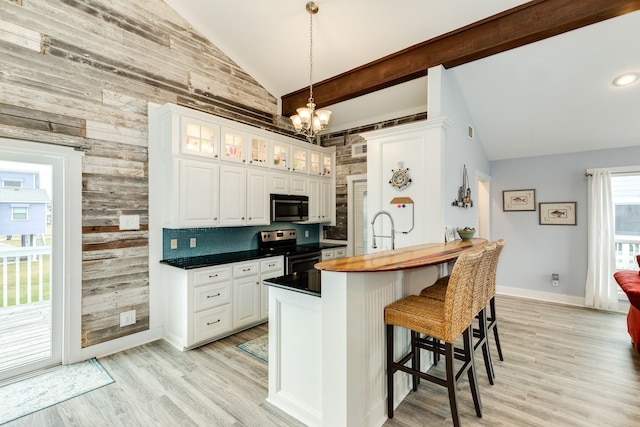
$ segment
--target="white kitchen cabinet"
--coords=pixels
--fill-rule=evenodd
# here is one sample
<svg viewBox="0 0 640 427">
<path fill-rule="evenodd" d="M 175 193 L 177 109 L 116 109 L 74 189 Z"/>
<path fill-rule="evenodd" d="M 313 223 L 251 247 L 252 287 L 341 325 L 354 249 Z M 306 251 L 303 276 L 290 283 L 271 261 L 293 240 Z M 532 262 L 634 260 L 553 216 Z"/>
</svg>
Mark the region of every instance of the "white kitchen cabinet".
<svg viewBox="0 0 640 427">
<path fill-rule="evenodd" d="M 261 286 L 261 320 L 268 320 L 269 303 L 268 298 L 269 287 L 263 284 L 264 280 L 265 280 L 284 275 L 284 258 L 281 256 L 261 260 L 261 276 L 260 280 Z"/>
<path fill-rule="evenodd" d="M 265 225 L 270 223 L 269 212 L 268 175 L 266 171 L 249 169 L 240 166 L 220 165 L 220 217 L 219 226 Z"/>
<path fill-rule="evenodd" d="M 220 215 L 219 226 L 242 226 L 246 224 L 246 169 L 240 166 L 226 165 L 220 165 Z"/>
<path fill-rule="evenodd" d="M 329 153 L 322 153 L 322 175 L 326 177 L 330 177 L 334 175 L 335 158 L 335 154 Z"/>
<path fill-rule="evenodd" d="M 220 129 L 221 134 L 220 153 L 220 159 L 226 161 L 241 163 L 245 163 L 246 161 L 247 142 L 246 137 L 246 133 L 243 131 L 232 127 L 222 126 Z"/>
<path fill-rule="evenodd" d="M 321 197 L 321 179 L 316 177 L 309 176 L 308 181 L 309 212 L 308 223 L 320 223 Z"/>
<path fill-rule="evenodd" d="M 307 174 L 309 169 L 309 159 L 308 161 L 309 154 L 309 150 L 305 148 L 293 146 L 292 145 L 291 150 L 292 165 L 291 170 L 293 172 Z"/>
<path fill-rule="evenodd" d="M 269 182 L 269 177 L 267 172 L 263 170 L 259 170 L 247 169 L 247 176 L 246 199 L 246 225 L 266 225 L 270 224 L 270 210 L 269 206 L 270 200 L 268 188 Z"/>
<path fill-rule="evenodd" d="M 234 264 L 233 269 L 233 291 L 234 295 L 233 302 L 233 328 L 240 328 L 258 322 L 261 318 L 261 301 L 260 260 L 243 263 Z"/>
<path fill-rule="evenodd" d="M 179 153 L 188 155 L 192 155 L 210 158 L 217 158 L 219 153 L 219 136 L 220 126 L 205 120 L 200 120 L 187 115 L 180 116 L 180 135 L 179 139 L 180 143 Z"/>
<path fill-rule="evenodd" d="M 290 195 L 290 177 L 289 173 L 283 172 L 279 172 L 271 171 L 269 179 L 269 194 L 277 194 Z"/>
<path fill-rule="evenodd" d="M 270 142 L 270 168 L 279 170 L 290 171 L 290 144 L 275 140 Z"/>
<path fill-rule="evenodd" d="M 320 217 L 320 223 L 331 223 L 333 226 L 335 223 L 335 191 L 334 184 L 333 180 L 325 178 L 321 180 L 321 194 Z"/>
<path fill-rule="evenodd" d="M 309 150 L 309 175 L 322 176 L 322 153 L 314 150 Z"/>
<path fill-rule="evenodd" d="M 265 322 L 268 316 L 263 299 L 269 297 L 265 286 L 261 284 L 263 280 L 284 274 L 284 256 L 279 256 L 186 270 L 161 264 L 164 292 L 164 337 L 171 344 L 182 351 L 202 345 Z"/>
<path fill-rule="evenodd" d="M 177 185 L 178 189 L 166 188 L 172 195 L 178 195 L 178 203 L 173 205 L 168 203 L 167 209 L 177 209 L 177 215 L 169 215 L 177 218 L 174 224 L 178 227 L 212 227 L 218 225 L 218 215 L 219 211 L 218 202 L 219 165 L 207 162 L 183 159 L 176 159 L 178 174 Z"/>
<path fill-rule="evenodd" d="M 268 159 L 268 141 L 266 137 L 261 136 L 257 135 L 249 134 L 248 139 L 249 146 L 248 153 L 248 164 L 254 166 L 267 167 L 269 166 Z"/>
<path fill-rule="evenodd" d="M 340 247 L 328 249 L 323 249 L 322 252 L 322 261 L 325 261 L 335 259 L 342 258 L 346 256 L 346 246 L 344 247 Z"/>
<path fill-rule="evenodd" d="M 290 174 L 290 195 L 299 195 L 304 196 L 308 195 L 307 186 L 308 180 L 307 176 L 296 175 Z"/>
</svg>

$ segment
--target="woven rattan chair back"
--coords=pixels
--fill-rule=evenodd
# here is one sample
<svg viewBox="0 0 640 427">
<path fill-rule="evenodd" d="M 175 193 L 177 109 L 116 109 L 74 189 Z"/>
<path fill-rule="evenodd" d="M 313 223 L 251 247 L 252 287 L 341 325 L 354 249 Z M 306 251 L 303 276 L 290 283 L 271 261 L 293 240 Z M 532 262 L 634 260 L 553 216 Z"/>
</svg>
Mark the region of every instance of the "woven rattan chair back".
<svg viewBox="0 0 640 427">
<path fill-rule="evenodd" d="M 496 241 L 491 243 L 496 245 L 496 249 L 493 253 L 488 274 L 486 288 L 486 296 L 485 298 L 487 302 L 495 296 L 496 292 L 496 280 L 497 268 L 500 255 L 504 247 L 505 242 L 502 238 Z"/>
<path fill-rule="evenodd" d="M 473 286 L 478 266 L 484 253 L 484 246 L 461 254 L 456 261 L 448 283 L 444 304 L 444 322 L 441 340 L 452 343 L 463 331 L 469 327 L 475 313 L 472 312 L 473 306 Z"/>
<path fill-rule="evenodd" d="M 484 246 L 484 251 L 482 257 L 478 266 L 474 282 L 473 296 L 472 315 L 475 316 L 485 307 L 488 302 L 488 287 L 490 286 L 492 265 L 497 248 L 497 243 L 493 242 Z"/>
</svg>

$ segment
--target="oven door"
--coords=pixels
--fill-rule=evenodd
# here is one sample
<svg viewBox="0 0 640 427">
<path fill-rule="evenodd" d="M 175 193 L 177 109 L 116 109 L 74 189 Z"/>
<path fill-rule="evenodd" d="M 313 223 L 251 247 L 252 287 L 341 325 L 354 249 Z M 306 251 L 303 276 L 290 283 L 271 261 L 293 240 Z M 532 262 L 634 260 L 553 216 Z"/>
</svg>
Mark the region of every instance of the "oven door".
<svg viewBox="0 0 640 427">
<path fill-rule="evenodd" d="M 297 272 L 301 272 L 315 269 L 314 268 L 314 265 L 322 261 L 321 252 L 315 253 L 308 253 L 301 255 L 291 255 L 287 257 L 286 275 L 291 274 Z"/>
</svg>

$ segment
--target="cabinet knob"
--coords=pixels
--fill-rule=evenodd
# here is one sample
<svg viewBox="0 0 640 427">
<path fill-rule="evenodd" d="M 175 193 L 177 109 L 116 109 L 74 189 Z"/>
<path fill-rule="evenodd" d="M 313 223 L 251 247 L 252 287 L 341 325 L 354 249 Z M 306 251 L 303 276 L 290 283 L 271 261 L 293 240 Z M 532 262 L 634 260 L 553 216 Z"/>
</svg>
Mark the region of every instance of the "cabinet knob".
<svg viewBox="0 0 640 427">
<path fill-rule="evenodd" d="M 261 283 L 257 282 L 256 281 L 256 285 L 259 285 Z"/>
</svg>

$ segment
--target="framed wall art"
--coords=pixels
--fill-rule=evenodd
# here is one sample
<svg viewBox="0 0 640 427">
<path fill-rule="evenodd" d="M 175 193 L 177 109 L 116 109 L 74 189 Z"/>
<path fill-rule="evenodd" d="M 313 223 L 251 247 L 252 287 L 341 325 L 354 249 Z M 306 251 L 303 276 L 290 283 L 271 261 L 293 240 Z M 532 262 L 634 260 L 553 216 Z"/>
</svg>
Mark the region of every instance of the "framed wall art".
<svg viewBox="0 0 640 427">
<path fill-rule="evenodd" d="M 539 203 L 540 225 L 576 225 L 576 202 L 555 202 L 553 203 Z"/>
<path fill-rule="evenodd" d="M 503 211 L 536 211 L 535 198 L 535 189 L 528 189 L 526 190 L 511 190 L 503 191 Z"/>
</svg>

